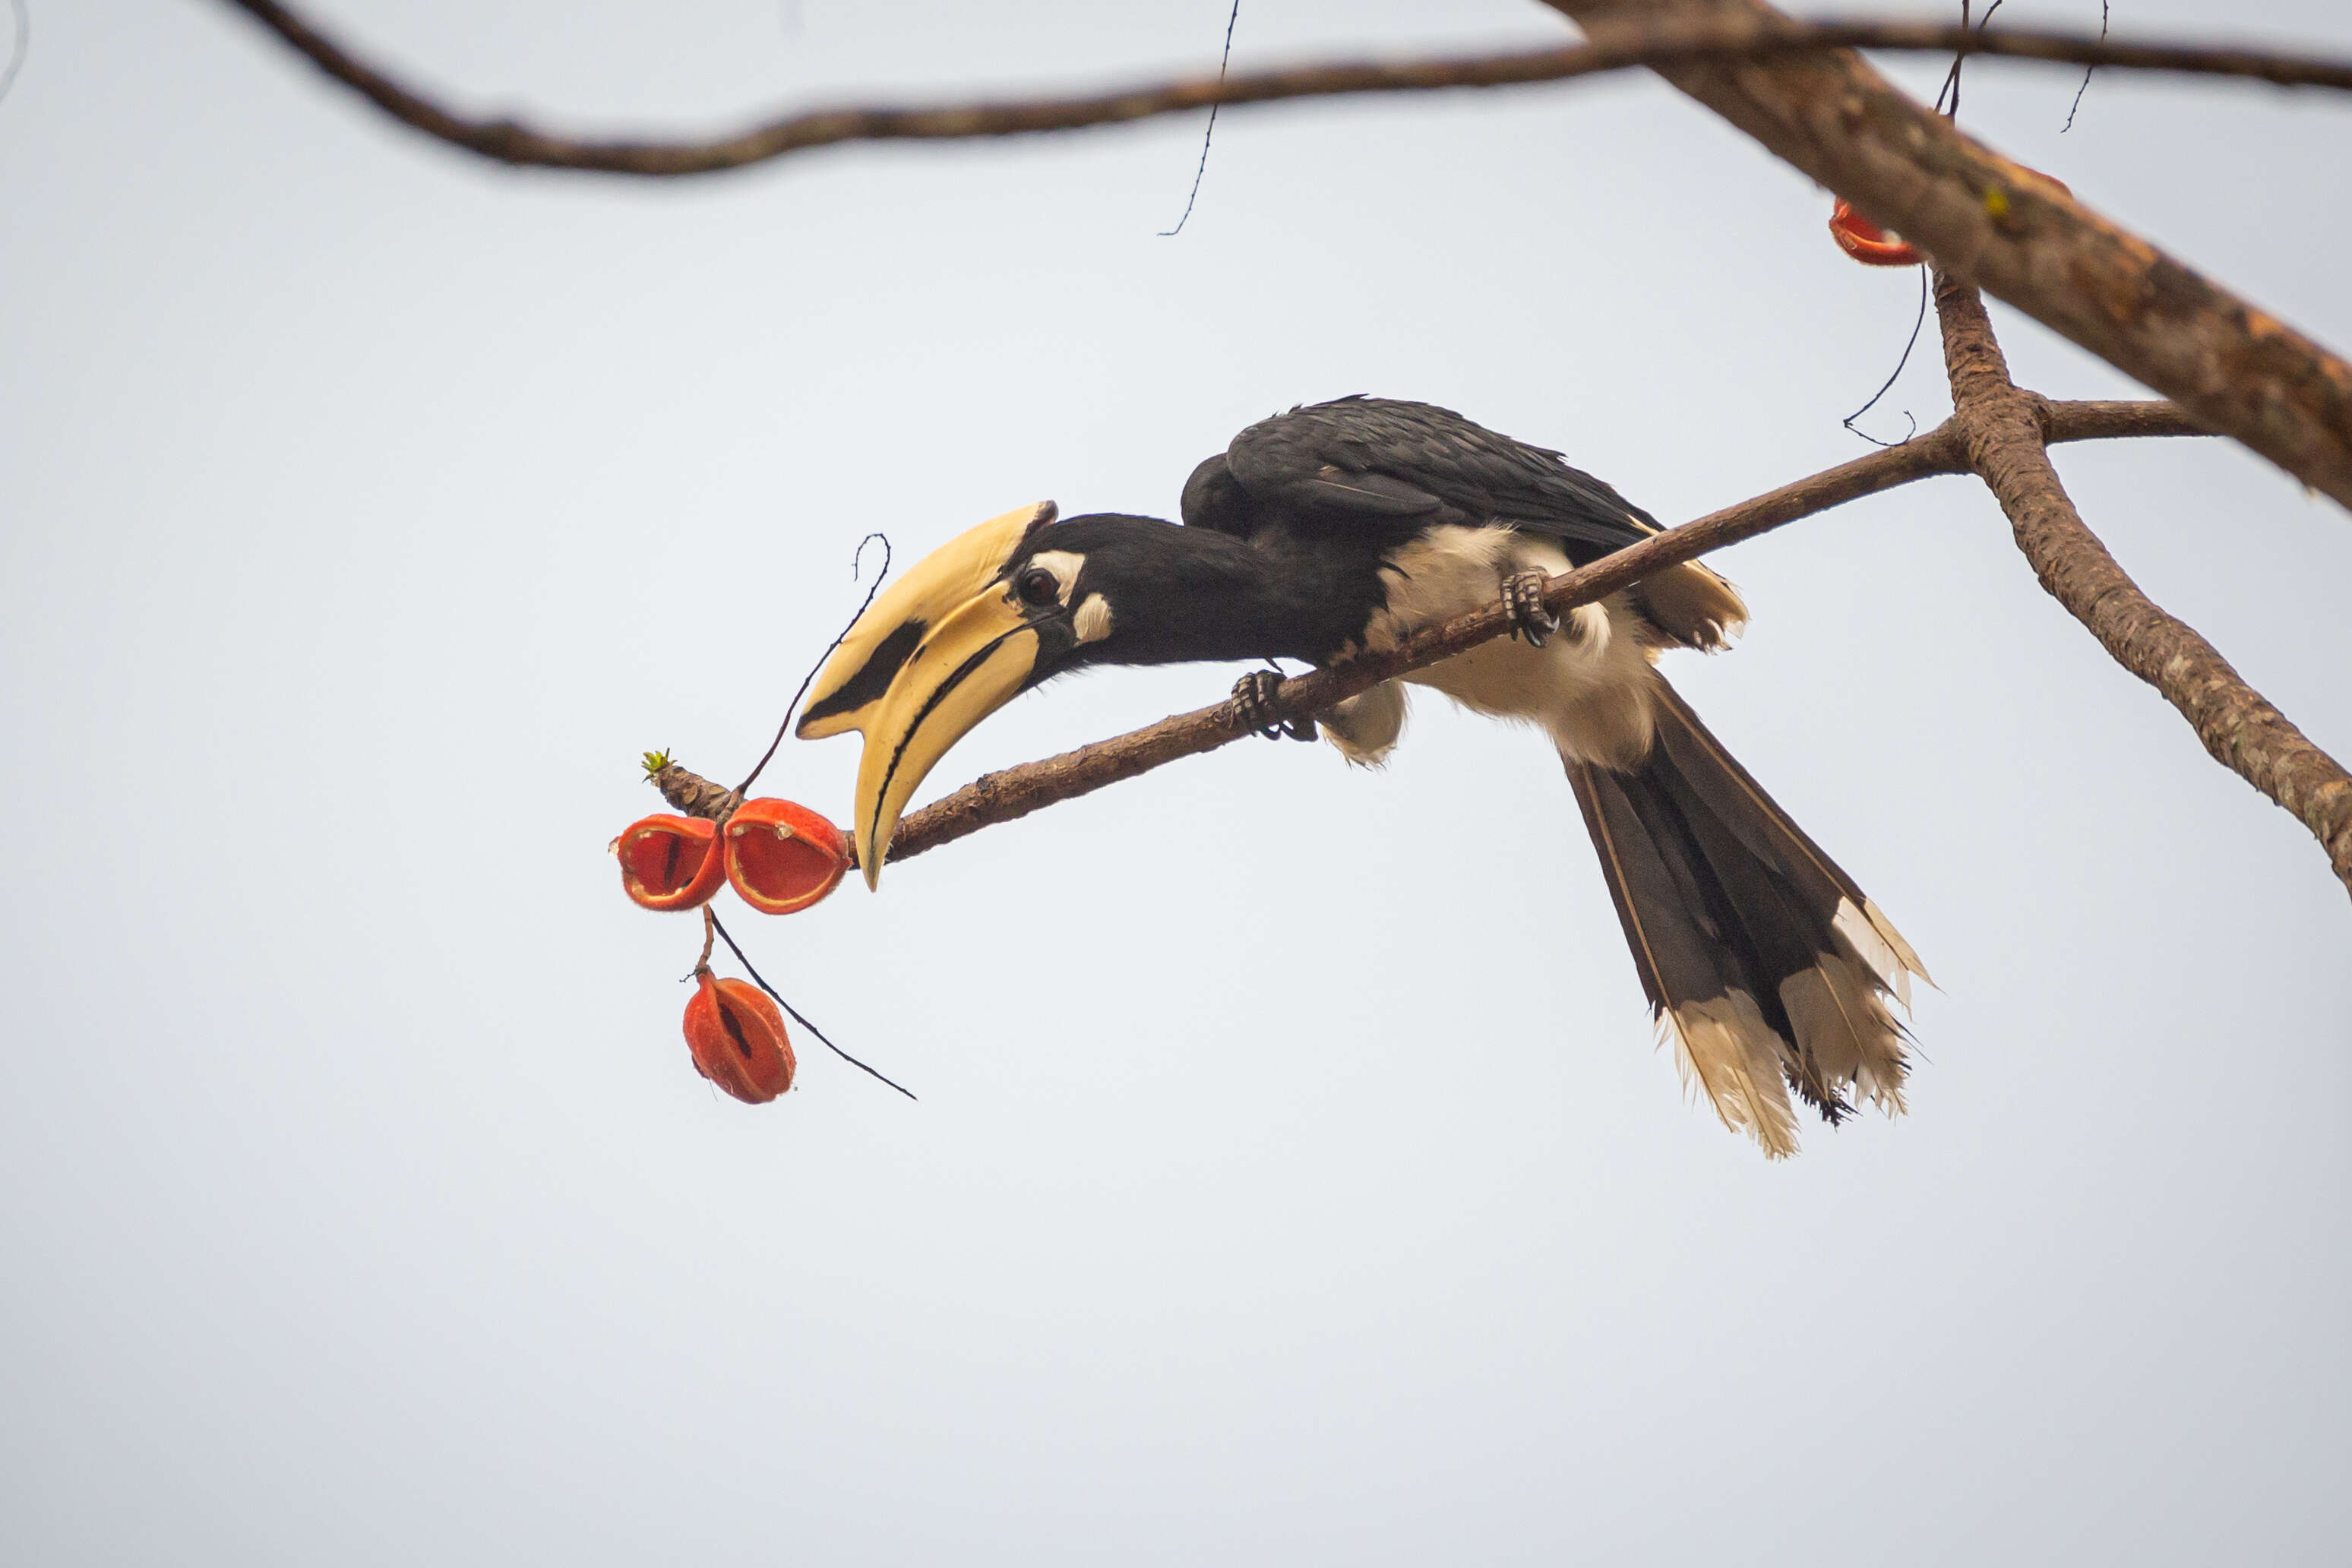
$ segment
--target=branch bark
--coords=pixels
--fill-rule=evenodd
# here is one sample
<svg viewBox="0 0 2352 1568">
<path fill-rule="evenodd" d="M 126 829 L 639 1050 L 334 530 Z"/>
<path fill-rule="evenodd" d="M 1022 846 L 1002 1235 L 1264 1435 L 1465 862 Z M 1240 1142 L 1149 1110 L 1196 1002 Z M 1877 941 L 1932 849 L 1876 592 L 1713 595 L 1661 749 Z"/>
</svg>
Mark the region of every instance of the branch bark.
<svg viewBox="0 0 2352 1568">
<path fill-rule="evenodd" d="M 2211 755 L 2303 822 L 2318 839 L 2339 879 L 2352 891 L 2352 776 L 2248 684 L 2200 634 L 2148 600 L 2084 522 L 2044 450 L 2048 403 L 2014 385 L 1978 291 L 1948 274 L 1937 275 L 1935 293 L 1956 413 L 1937 433 L 1955 433 L 1972 468 L 1996 495 L 2042 586 L 2084 626 L 2118 663 L 2153 687 L 2180 711 Z"/>
<path fill-rule="evenodd" d="M 1656 67 L 1668 81 L 1931 256 L 1941 268 L 2001 299 L 2182 405 L 2210 428 L 2236 438 L 2305 483 L 2352 508 L 2352 364 L 2037 180 L 1912 100 L 1850 51 L 1738 60 L 1693 60 Z M 1604 42 L 1644 36 L 1661 26 L 1785 26 L 1790 19 L 1760 0 L 1544 0 Z"/>
<path fill-rule="evenodd" d="M 709 173 L 845 141 L 985 137 L 1130 121 L 1209 105 L 1336 94 L 1556 80 L 1644 63 L 1937 260 L 2187 407 L 2210 428 L 2235 437 L 2312 487 L 2352 508 L 2352 365 L 2021 171 L 1916 104 L 1840 45 L 1938 50 L 2244 75 L 2311 86 L 2352 87 L 2352 66 L 2235 50 L 2115 44 L 2068 34 L 1982 31 L 1890 23 L 1799 24 L 1759 0 L 1545 0 L 1596 32 L 1586 47 L 1467 59 L 1323 66 L 1172 83 L 1090 97 L 924 109 L 846 109 L 796 115 L 712 142 L 591 141 L 555 135 L 517 121 L 461 117 L 367 65 L 277 0 L 230 0 L 331 76 L 411 127 L 488 157 L 514 163 L 655 175 Z"/>
<path fill-rule="evenodd" d="M 681 176 L 740 169 L 813 148 L 862 141 L 961 139 L 1025 134 L 1126 122 L 1209 107 L 1306 98 L 1532 84 L 1670 63 L 1859 47 L 1906 52 L 1968 53 L 2073 65 L 2094 65 L 2257 79 L 2281 86 L 2352 90 L 2352 63 L 2200 45 L 2118 42 L 2058 30 L 2016 29 L 1985 32 L 1930 24 L 1870 21 L 1800 24 L 1790 20 L 1706 22 L 1576 47 L 1415 60 L 1335 62 L 1283 69 L 1181 79 L 1102 93 L 929 107 L 846 107 L 794 113 L 716 138 L 694 140 L 599 139 L 551 132 L 516 120 L 460 115 L 373 66 L 278 0 L 229 0 L 333 79 L 415 130 L 492 160 L 518 165 L 650 176 Z"/>
<path fill-rule="evenodd" d="M 1543 598 L 1555 612 L 1603 598 L 1653 573 L 1850 501 L 1925 478 L 1969 471 L 1970 459 L 1956 419 L 1933 430 L 1654 536 L 1589 566 L 1549 579 Z M 901 820 L 888 856 L 898 861 L 992 826 L 1241 739 L 1222 703 L 1171 717 L 1134 731 L 1047 759 L 988 774 Z M 1423 632 L 1389 653 L 1360 658 L 1281 683 L 1273 702 L 1280 718 L 1300 720 L 1384 680 L 1454 655 L 1509 629 L 1499 604 Z M 2180 410 L 2165 403 L 2034 401 L 2030 416 L 2051 441 L 2207 434 Z M 651 775 L 656 785 L 680 812 L 717 817 L 734 804 L 732 793 L 673 763 Z"/>
</svg>

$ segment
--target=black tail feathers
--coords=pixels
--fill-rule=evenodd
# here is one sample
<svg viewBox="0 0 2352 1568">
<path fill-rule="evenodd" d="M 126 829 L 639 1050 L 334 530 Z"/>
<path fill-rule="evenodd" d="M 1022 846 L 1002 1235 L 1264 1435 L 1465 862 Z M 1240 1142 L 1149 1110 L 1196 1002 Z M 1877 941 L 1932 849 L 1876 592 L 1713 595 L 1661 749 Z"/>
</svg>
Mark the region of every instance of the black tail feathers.
<svg viewBox="0 0 2352 1568">
<path fill-rule="evenodd" d="M 1890 994 L 1908 1005 L 1910 976 L 1927 978 L 1914 952 L 1855 885 L 1780 808 L 1662 680 L 1658 687 L 1655 741 L 1644 761 L 1630 772 L 1570 761 L 1567 766 L 1663 1037 L 1672 1042 L 1686 1081 L 1696 1081 L 1727 1125 L 1748 1131 L 1774 1158 L 1796 1151 L 1790 1089 L 1834 1125 L 1851 1111 L 1856 1094 L 1895 1115 L 1904 1110 L 1905 1032 L 1886 1005 Z"/>
</svg>

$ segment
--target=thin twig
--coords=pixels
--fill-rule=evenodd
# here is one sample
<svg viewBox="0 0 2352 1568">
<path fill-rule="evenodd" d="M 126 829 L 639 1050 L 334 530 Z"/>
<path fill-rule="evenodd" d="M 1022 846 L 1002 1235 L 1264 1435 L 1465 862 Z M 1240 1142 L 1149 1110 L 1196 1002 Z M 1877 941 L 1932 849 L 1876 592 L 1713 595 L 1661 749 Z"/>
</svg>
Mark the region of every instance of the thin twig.
<svg viewBox="0 0 2352 1568">
<path fill-rule="evenodd" d="M 1168 231 L 1160 231 L 1160 237 L 1173 237 L 1181 233 L 1192 211 L 1204 177 L 1217 117 L 1222 105 L 1212 103 L 1199 160 L 1184 208 L 1177 225 Z M 1234 0 L 1223 41 L 1217 79 L 1222 85 L 1227 77 L 1234 35 L 1237 21 L 1241 0 Z"/>
<path fill-rule="evenodd" d="M 1934 110 L 1948 120 L 1956 121 L 1958 108 L 1961 72 L 1966 57 L 1966 47 L 1955 48 L 1953 58 L 1933 104 Z M 1959 0 L 1961 31 L 1965 35 L 1970 19 L 1970 0 Z"/>
<path fill-rule="evenodd" d="M 1890 391 L 1901 375 L 1922 334 L 1929 300 L 1927 270 L 1923 264 L 1919 272 L 1920 290 L 1913 327 L 1895 369 L 1878 390 L 1859 408 L 1842 421 L 1843 428 L 1877 447 L 1901 444 L 1883 441 L 1859 429 L 1855 422 L 1874 406 Z M 1967 54 L 1966 47 L 1955 48 L 1953 59 L 1934 104 L 1936 110 L 1956 124 L 1959 103 L 1961 71 Z M 1969 28 L 1971 0 L 1959 0 L 1960 16 L 1959 26 L 1964 37 Z M 1906 408 L 1906 441 L 1916 434 L 1916 420 Z M 1989 9 L 1983 22 L 1989 23 L 1992 13 Z M 1994 0 L 1995 10 L 2001 0 Z"/>
<path fill-rule="evenodd" d="M 2066 120 L 2062 127 L 2062 135 L 2071 131 L 2096 67 L 2095 63 L 2085 66 L 2083 78 L 2073 99 Z M 2101 24 L 2098 37 L 2103 41 L 2108 37 L 2110 19 L 2109 0 L 2101 0 Z"/>
<path fill-rule="evenodd" d="M 1948 121 L 1957 122 L 1960 102 L 1960 89 L 1963 67 L 1974 41 L 1968 37 L 1970 21 L 1970 0 L 1959 0 L 1961 41 L 1957 47 L 1943 89 L 1939 93 L 1935 107 Z M 1989 26 L 1994 15 L 2005 0 L 1992 0 L 1982 17 L 1976 21 L 1975 33 L 1980 36 Z"/>
<path fill-rule="evenodd" d="M 868 1064 L 845 1051 L 827 1037 L 815 1025 L 802 1015 L 761 976 L 721 922 L 705 905 L 706 920 L 726 943 L 751 980 L 802 1026 L 840 1058 L 912 1100 L 919 1099 L 914 1093 Z"/>
<path fill-rule="evenodd" d="M 326 73 L 410 128 L 485 157 L 512 164 L 653 176 L 689 175 L 738 169 L 813 148 L 862 141 L 962 139 L 1017 135 L 1122 123 L 1204 108 L 1305 98 L 1554 82 L 1640 67 L 1867 47 L 1895 52 L 1945 52 L 1963 47 L 1971 55 L 2252 79 L 2281 85 L 2352 90 L 2352 62 L 2201 45 L 2121 44 L 2062 30 L 2011 29 L 1988 34 L 1938 25 L 1882 21 L 1741 23 L 1671 28 L 1566 48 L 1413 60 L 1343 62 L 1151 83 L 1115 91 L 926 107 L 845 107 L 793 113 L 712 139 L 665 140 L 588 137 L 551 132 L 509 118 L 475 118 L 457 112 L 367 63 L 278 0 L 226 0 L 248 14 Z"/>
<path fill-rule="evenodd" d="M 1964 446 L 1969 464 L 1997 497 L 2042 586 L 2082 623 L 2121 666 L 2152 686 L 2182 713 L 2211 755 L 2303 822 L 2318 839 L 2339 879 L 2352 891 L 2352 776 L 2248 684 L 2204 637 L 2150 601 L 2086 526 L 2048 459 L 2042 432 L 2047 405 L 2013 384 L 1980 298 L 1973 289 L 1939 273 L 1935 289 L 1956 414 L 1949 424 Z"/>
<path fill-rule="evenodd" d="M 745 795 L 780 746 L 788 731 L 793 714 L 818 673 L 861 618 L 886 580 L 891 561 L 891 548 L 887 536 L 877 531 L 863 537 L 853 555 L 853 582 L 856 582 L 866 544 L 880 540 L 884 553 L 883 563 L 860 605 L 805 675 L 790 703 L 772 742 L 751 771 L 733 793 L 740 797 Z"/>
<path fill-rule="evenodd" d="M 1882 441 L 1859 429 L 1854 422 L 1877 404 L 1897 382 L 1921 336 L 1928 301 L 1927 273 L 1924 266 L 1920 268 L 1921 292 L 1913 327 L 1895 367 L 1883 384 L 1862 406 L 1841 421 L 1845 429 L 1875 446 L 1885 447 L 1903 443 Z M 1906 410 L 1910 427 L 1904 441 L 1916 435 L 1916 420 Z"/>
</svg>

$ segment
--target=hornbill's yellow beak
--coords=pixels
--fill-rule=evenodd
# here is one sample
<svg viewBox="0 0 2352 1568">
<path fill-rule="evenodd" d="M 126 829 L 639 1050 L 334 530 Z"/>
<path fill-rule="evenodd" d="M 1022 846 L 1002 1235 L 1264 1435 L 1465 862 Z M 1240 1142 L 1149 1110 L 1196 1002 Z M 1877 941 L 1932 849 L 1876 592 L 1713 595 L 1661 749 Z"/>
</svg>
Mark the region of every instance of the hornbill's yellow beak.
<svg viewBox="0 0 2352 1568">
<path fill-rule="evenodd" d="M 1004 567 L 1032 531 L 1052 521 L 1056 508 L 1044 501 L 1003 514 L 946 543 L 912 567 L 861 616 L 820 672 L 795 732 L 807 740 L 858 730 L 865 738 L 856 792 L 853 837 L 866 885 L 875 888 L 890 839 L 909 798 L 933 766 L 957 741 L 1022 689 L 1038 665 L 1044 632 L 1004 581 Z"/>
</svg>

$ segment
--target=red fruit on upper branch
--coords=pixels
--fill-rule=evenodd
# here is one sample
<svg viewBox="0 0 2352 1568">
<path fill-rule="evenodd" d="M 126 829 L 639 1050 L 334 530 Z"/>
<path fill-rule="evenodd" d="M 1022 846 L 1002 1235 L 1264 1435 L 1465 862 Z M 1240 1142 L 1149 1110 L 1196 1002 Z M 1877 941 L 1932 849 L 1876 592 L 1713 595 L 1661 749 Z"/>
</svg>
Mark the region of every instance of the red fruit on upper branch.
<svg viewBox="0 0 2352 1568">
<path fill-rule="evenodd" d="M 778 914 L 797 911 L 824 898 L 840 883 L 850 861 L 845 837 L 829 820 L 791 801 L 764 797 L 745 801 L 728 819 L 722 830 L 725 877 L 744 901 L 762 912 Z"/>
<path fill-rule="evenodd" d="M 797 1067 L 778 1005 L 759 988 L 741 980 L 715 978 L 707 968 L 698 972 L 698 989 L 686 1008 L 683 1032 L 699 1074 L 739 1100 L 757 1104 L 771 1101 L 790 1089 Z"/>
<path fill-rule="evenodd" d="M 677 910 L 697 908 L 713 897 L 725 874 L 714 824 L 707 820 L 657 814 L 633 823 L 614 843 L 627 896 L 643 907 L 658 910 Z"/>
<path fill-rule="evenodd" d="M 1849 257 L 1868 266 L 1890 267 L 1913 266 L 1926 259 L 1922 253 L 1896 234 L 1890 233 L 1853 209 L 1845 198 L 1838 197 L 1828 226 L 1835 242 Z M 2001 160 L 2009 175 L 2021 184 L 2035 188 L 2044 195 L 2071 198 L 2071 190 L 2065 183 L 2034 169 Z M 1998 220 L 2011 209 L 2007 191 L 1996 184 L 1984 190 L 1982 199 L 1987 212 Z"/>
<path fill-rule="evenodd" d="M 1853 210 L 1843 197 L 1837 199 L 1828 226 L 1834 240 L 1848 256 L 1867 266 L 1891 267 L 1916 265 L 1925 259 L 1919 251 L 1897 236 L 1890 234 Z"/>
</svg>

